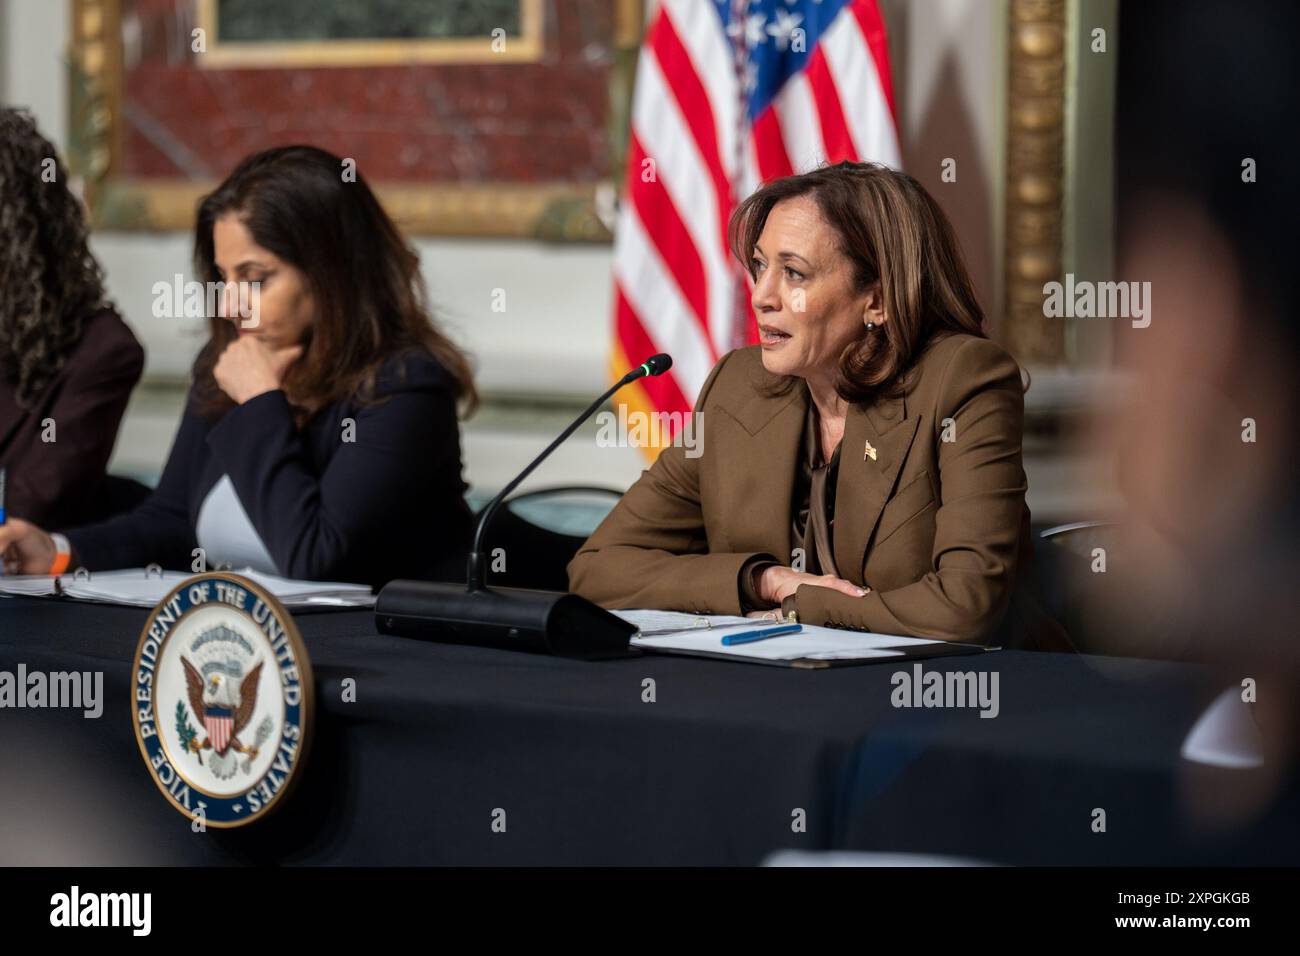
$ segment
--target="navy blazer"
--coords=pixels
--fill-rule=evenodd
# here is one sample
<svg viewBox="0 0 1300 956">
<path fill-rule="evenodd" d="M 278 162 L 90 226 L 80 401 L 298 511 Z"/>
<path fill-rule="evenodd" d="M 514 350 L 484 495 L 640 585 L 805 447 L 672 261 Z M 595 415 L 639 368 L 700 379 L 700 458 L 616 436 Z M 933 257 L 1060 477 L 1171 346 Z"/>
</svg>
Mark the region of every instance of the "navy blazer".
<svg viewBox="0 0 1300 956">
<path fill-rule="evenodd" d="M 449 375 L 431 354 L 420 350 L 388 359 L 377 374 L 374 393 L 378 403 L 362 407 L 353 397 L 320 409 L 298 430 L 285 392 L 277 390 L 259 395 L 209 421 L 197 415 L 192 394 L 155 492 L 135 510 L 105 522 L 65 532 L 73 547 L 73 562 L 90 570 L 160 565 L 167 569 L 193 570 L 198 512 L 209 490 L 227 473 L 244 508 L 281 574 L 290 578 L 360 582 L 377 587 L 396 577 L 463 581 L 472 515 L 465 501 L 454 387 Z M 355 421 L 350 436 L 345 418 Z"/>
</svg>

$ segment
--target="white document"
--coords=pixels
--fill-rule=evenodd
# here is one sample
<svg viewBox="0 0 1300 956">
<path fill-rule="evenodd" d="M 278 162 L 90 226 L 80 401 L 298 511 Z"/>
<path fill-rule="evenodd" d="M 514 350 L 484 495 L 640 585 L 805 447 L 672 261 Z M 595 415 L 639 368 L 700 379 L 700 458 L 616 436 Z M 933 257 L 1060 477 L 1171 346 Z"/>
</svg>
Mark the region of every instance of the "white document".
<svg viewBox="0 0 1300 956">
<path fill-rule="evenodd" d="M 685 633 L 655 637 L 633 636 L 631 645 L 646 649 L 716 655 L 752 660 L 787 661 L 803 659 L 822 660 L 903 657 L 903 651 L 889 649 L 882 646 L 866 646 L 861 642 L 815 640 L 801 633 L 779 636 L 732 646 L 723 645 L 721 639 L 729 629 L 698 633 Z M 743 627 L 735 627 L 736 632 L 743 631 Z"/>
<path fill-rule="evenodd" d="M 29 596 L 50 596 L 56 593 L 54 582 L 55 578 L 51 575 L 2 575 L 0 579 L 0 594 L 5 594 Z"/>
<path fill-rule="evenodd" d="M 762 624 L 744 617 L 724 615 L 697 615 L 684 612 L 641 609 L 634 610 L 616 610 L 611 613 L 638 628 L 639 634 L 648 636 L 737 624 L 751 623 Z"/>
<path fill-rule="evenodd" d="M 612 611 L 617 616 L 637 626 L 640 632 L 631 638 L 630 644 L 647 649 L 724 655 L 741 659 L 777 661 L 806 660 L 861 660 L 906 656 L 906 648 L 943 643 L 932 640 L 838 629 L 804 624 L 799 632 L 731 646 L 724 646 L 721 639 L 730 634 L 776 626 L 775 622 L 731 616 L 702 616 L 655 610 Z"/>
<path fill-rule="evenodd" d="M 153 607 L 162 601 L 170 591 L 193 574 L 175 571 L 147 574 L 142 568 L 95 572 L 79 580 L 72 576 L 29 575 L 0 577 L 0 594 L 51 596 L 58 594 L 71 598 L 126 606 Z M 360 584 L 306 581 L 287 579 L 246 568 L 231 571 L 249 579 L 271 593 L 287 607 L 372 607 L 375 599 L 369 586 Z"/>
</svg>

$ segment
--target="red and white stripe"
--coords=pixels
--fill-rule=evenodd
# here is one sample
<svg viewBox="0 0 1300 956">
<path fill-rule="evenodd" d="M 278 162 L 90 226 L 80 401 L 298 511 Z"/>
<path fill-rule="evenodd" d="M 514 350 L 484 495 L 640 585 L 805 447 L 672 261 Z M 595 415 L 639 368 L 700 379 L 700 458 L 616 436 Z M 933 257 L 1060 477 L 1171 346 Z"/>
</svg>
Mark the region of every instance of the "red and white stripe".
<svg viewBox="0 0 1300 956">
<path fill-rule="evenodd" d="M 660 350 L 674 356 L 670 374 L 642 382 L 656 411 L 688 411 L 713 365 L 725 351 L 755 341 L 754 320 L 748 309 L 743 273 L 726 248 L 726 225 L 737 202 L 764 181 L 847 159 L 901 165 L 884 28 L 875 0 L 853 0 L 818 39 L 804 70 L 788 80 L 768 109 L 750 125 L 744 115 L 733 50 L 710 0 L 663 0 L 647 32 L 639 63 L 632 110 L 625 189 L 617 225 L 614 256 L 615 331 L 620 353 L 631 363 Z M 737 335 L 737 302 L 743 303 L 743 335 Z M 654 177 L 642 175 L 651 160 Z"/>
<path fill-rule="evenodd" d="M 205 713 L 203 719 L 210 742 L 214 750 L 219 754 L 223 753 L 226 749 L 232 736 L 233 718 L 229 716 L 216 716 Z"/>
</svg>

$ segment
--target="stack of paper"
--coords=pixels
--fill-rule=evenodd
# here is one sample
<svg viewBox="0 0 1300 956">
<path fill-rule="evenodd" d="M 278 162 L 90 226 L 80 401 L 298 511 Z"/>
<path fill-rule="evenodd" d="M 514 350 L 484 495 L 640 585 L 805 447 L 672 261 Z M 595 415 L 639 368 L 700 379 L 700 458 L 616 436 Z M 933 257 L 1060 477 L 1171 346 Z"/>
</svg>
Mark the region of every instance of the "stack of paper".
<svg viewBox="0 0 1300 956">
<path fill-rule="evenodd" d="M 0 594 L 39 596 L 59 595 L 75 599 L 126 606 L 153 607 L 162 601 L 173 588 L 193 575 L 185 572 L 169 571 L 146 573 L 142 568 L 99 572 L 77 579 L 72 576 L 29 575 L 0 577 Z M 246 568 L 231 571 L 249 579 L 271 593 L 288 608 L 357 607 L 373 606 L 375 599 L 369 586 L 360 584 L 306 581 L 287 579 Z"/>
<path fill-rule="evenodd" d="M 939 653 L 966 653 L 982 651 L 979 646 L 957 645 L 934 640 L 837 629 L 803 624 L 799 632 L 731 646 L 722 644 L 722 637 L 772 626 L 772 622 L 733 616 L 703 616 L 652 610 L 627 610 L 612 613 L 639 628 L 629 643 L 646 651 L 697 656 L 730 658 L 761 663 L 834 662 L 865 661 L 930 656 Z"/>
<path fill-rule="evenodd" d="M 0 577 L 0 594 L 35 596 L 48 596 L 55 594 L 54 582 L 55 578 L 50 575 L 5 575 Z"/>
<path fill-rule="evenodd" d="M 648 610 L 618 610 L 610 612 L 637 627 L 639 636 L 651 636 L 739 624 L 763 624 L 745 617 L 721 615 L 698 615 L 674 611 Z"/>
</svg>

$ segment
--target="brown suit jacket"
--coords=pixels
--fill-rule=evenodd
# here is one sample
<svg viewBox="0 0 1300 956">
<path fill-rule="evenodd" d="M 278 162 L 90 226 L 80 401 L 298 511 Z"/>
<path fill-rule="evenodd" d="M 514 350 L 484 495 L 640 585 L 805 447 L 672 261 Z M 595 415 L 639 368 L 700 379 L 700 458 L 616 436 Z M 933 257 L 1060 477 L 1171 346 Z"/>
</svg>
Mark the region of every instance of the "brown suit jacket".
<svg viewBox="0 0 1300 956">
<path fill-rule="evenodd" d="M 0 464 L 7 466 L 6 512 L 47 528 L 59 528 L 85 523 L 107 516 L 101 492 L 107 466 L 116 441 L 119 425 L 132 391 L 142 373 L 145 353 L 133 334 L 115 311 L 105 308 L 86 320 L 81 336 L 58 373 L 29 410 L 17 405 L 14 384 L 0 376 Z M 43 441 L 44 419 L 54 419 L 55 442 Z"/>
<path fill-rule="evenodd" d="M 1009 354 L 988 339 L 958 333 L 934 340 L 917 361 L 906 397 L 849 407 L 836 486 L 832 549 L 841 575 L 872 590 L 861 599 L 809 584 L 797 589 L 795 602 L 800 622 L 957 641 L 1007 640 L 1018 645 L 1060 646 L 1061 632 L 1037 611 L 1017 611 L 1010 636 L 1002 627 L 1031 548 L 1022 459 L 1023 395 L 1020 370 Z M 741 613 L 738 571 L 752 557 L 766 553 L 788 566 L 792 495 L 809 396 L 803 382 L 782 397 L 768 397 L 760 389 L 778 380 L 763 368 L 758 346 L 730 352 L 714 368 L 695 405 L 702 453 L 693 458 L 677 445 L 664 450 L 578 552 L 568 567 L 572 591 L 608 608 L 659 608 L 722 614 Z"/>
</svg>

